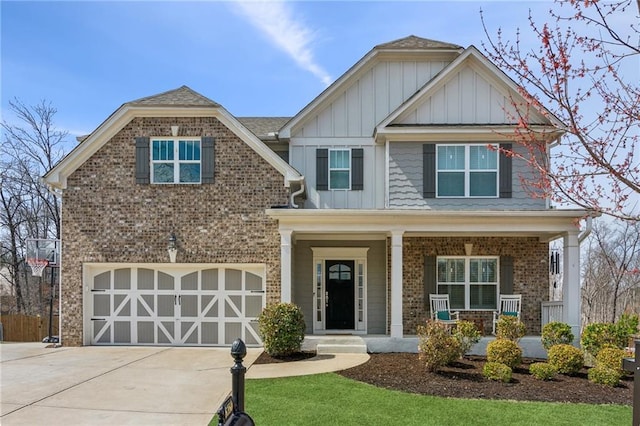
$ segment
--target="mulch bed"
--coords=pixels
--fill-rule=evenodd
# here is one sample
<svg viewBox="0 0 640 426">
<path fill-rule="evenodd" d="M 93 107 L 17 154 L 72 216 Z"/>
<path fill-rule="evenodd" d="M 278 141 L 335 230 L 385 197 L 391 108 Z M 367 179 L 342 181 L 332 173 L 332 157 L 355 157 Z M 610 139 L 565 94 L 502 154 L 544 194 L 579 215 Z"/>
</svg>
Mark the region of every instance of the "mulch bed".
<svg viewBox="0 0 640 426">
<path fill-rule="evenodd" d="M 614 388 L 589 382 L 586 368 L 575 376 L 558 375 L 551 381 L 542 381 L 535 378 L 528 373 L 529 364 L 542 360 L 525 359 L 520 367 L 515 369 L 511 383 L 505 383 L 488 380 L 482 374 L 482 368 L 486 360 L 482 357 L 467 357 L 434 373 L 426 371 L 424 363 L 419 360 L 418 354 L 408 353 L 372 353 L 369 361 L 359 366 L 338 372 L 342 376 L 379 387 L 413 393 L 446 397 L 530 401 L 633 405 L 633 376 L 625 376 L 619 385 Z M 302 352 L 283 358 L 274 358 L 263 352 L 254 364 L 297 361 L 315 356 L 315 352 Z"/>
</svg>

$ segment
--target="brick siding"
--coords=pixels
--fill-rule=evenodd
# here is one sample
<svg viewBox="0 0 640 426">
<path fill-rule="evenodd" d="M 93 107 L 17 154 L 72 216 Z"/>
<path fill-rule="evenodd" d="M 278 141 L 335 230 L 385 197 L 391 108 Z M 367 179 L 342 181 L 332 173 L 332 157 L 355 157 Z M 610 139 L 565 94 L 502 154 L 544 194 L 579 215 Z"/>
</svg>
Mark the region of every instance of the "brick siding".
<svg viewBox="0 0 640 426">
<path fill-rule="evenodd" d="M 169 235 L 175 231 L 178 245 L 177 263 L 266 263 L 267 304 L 280 300 L 280 240 L 276 221 L 265 216 L 265 208 L 288 203 L 288 190 L 284 186 L 283 176 L 214 117 L 195 118 L 135 118 L 68 178 L 68 188 L 63 192 L 62 213 L 63 233 L 62 303 L 63 341 L 66 346 L 82 345 L 83 316 L 82 267 L 83 262 L 168 263 L 167 244 Z M 171 135 L 171 125 L 180 125 L 179 136 L 215 136 L 215 183 L 200 185 L 140 185 L 135 183 L 135 137 Z"/>
<path fill-rule="evenodd" d="M 539 335 L 541 330 L 541 302 L 548 300 L 549 291 L 548 258 L 548 244 L 540 241 L 536 238 L 479 237 L 461 238 L 445 238 L 410 237 L 404 236 L 403 241 L 403 326 L 405 335 L 415 334 L 417 326 L 424 323 L 429 316 L 428 295 L 425 303 L 424 286 L 424 257 L 429 255 L 440 256 L 458 256 L 465 255 L 464 243 L 473 243 L 473 255 L 486 256 L 510 255 L 514 258 L 514 294 L 522 294 L 522 308 L 521 317 L 527 328 L 527 335 Z M 491 333 L 493 316 L 491 311 L 460 311 L 460 319 L 469 320 L 482 320 L 485 335 Z M 391 267 L 389 254 L 388 259 L 388 277 L 389 283 Z M 389 305 L 391 298 L 389 289 L 387 298 Z M 390 254 L 390 239 L 387 242 Z M 390 304 L 388 310 L 390 316 Z"/>
</svg>

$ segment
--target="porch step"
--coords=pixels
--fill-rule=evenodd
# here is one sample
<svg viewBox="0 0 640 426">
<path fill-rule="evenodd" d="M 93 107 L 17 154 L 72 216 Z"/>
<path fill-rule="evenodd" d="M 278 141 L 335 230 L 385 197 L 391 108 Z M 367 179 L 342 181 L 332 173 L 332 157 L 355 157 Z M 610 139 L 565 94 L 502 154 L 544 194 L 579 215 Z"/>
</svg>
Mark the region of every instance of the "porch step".
<svg viewBox="0 0 640 426">
<path fill-rule="evenodd" d="M 315 350 L 319 354 L 346 353 L 367 353 L 367 345 L 361 337 L 357 336 L 347 335 L 343 336 L 339 335 L 324 335 L 320 336 L 316 335 L 314 336 L 305 336 L 302 346 L 303 350 L 311 351 Z"/>
</svg>

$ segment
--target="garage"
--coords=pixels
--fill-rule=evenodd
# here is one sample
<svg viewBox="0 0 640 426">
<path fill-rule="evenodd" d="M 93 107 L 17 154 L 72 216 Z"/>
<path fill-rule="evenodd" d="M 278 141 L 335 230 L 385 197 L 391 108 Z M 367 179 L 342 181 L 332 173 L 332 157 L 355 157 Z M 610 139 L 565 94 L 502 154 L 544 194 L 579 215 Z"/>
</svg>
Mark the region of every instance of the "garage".
<svg viewBox="0 0 640 426">
<path fill-rule="evenodd" d="M 248 345 L 260 345 L 257 318 L 265 305 L 265 265 L 245 264 L 203 265 L 183 264 L 156 265 L 152 264 L 125 265 L 85 264 L 84 270 L 85 284 L 85 311 L 88 315 L 85 319 L 85 344 L 98 345 L 161 345 L 214 346 L 229 345 L 239 336 Z"/>
</svg>

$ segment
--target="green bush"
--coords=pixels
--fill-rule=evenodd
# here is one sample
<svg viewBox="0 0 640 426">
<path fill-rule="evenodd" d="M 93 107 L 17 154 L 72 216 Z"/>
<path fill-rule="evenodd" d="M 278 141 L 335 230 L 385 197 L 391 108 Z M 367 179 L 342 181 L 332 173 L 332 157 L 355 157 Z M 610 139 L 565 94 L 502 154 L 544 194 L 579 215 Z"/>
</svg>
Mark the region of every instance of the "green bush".
<svg viewBox="0 0 640 426">
<path fill-rule="evenodd" d="M 496 337 L 499 339 L 507 339 L 512 341 L 517 342 L 525 335 L 526 331 L 526 327 L 524 323 L 520 321 L 517 317 L 513 316 L 505 315 L 501 315 L 498 320 L 496 326 Z"/>
<path fill-rule="evenodd" d="M 470 350 L 472 346 L 479 342 L 481 334 L 478 330 L 473 322 L 467 321 L 459 321 L 456 326 L 453 334 L 455 338 L 459 341 L 460 345 L 460 356 L 464 355 Z"/>
<path fill-rule="evenodd" d="M 568 324 L 560 322 L 550 322 L 544 326 L 542 330 L 541 341 L 545 350 L 549 350 L 551 346 L 558 344 L 570 344 L 573 342 L 574 338 L 571 328 Z"/>
<path fill-rule="evenodd" d="M 497 381 L 501 381 L 507 383 L 511 381 L 512 377 L 512 370 L 509 366 L 502 363 L 496 362 L 487 362 L 483 367 L 483 374 L 487 379 Z"/>
<path fill-rule="evenodd" d="M 548 363 L 544 362 L 539 362 L 537 363 L 532 363 L 529 367 L 529 371 L 531 375 L 537 379 L 542 380 L 550 380 L 554 377 L 558 370 L 552 365 Z"/>
<path fill-rule="evenodd" d="M 619 348 L 610 346 L 606 346 L 600 350 L 596 358 L 597 366 L 601 367 L 605 367 L 619 371 L 621 373 L 623 372 L 622 367 L 622 361 L 626 356 L 626 350 Z"/>
<path fill-rule="evenodd" d="M 259 331 L 263 341 L 265 350 L 270 356 L 286 356 L 300 351 L 304 337 L 305 325 L 303 313 L 297 305 L 289 303 L 270 304 L 263 310 L 258 318 L 259 324 Z"/>
<path fill-rule="evenodd" d="M 448 326 L 439 322 L 428 320 L 425 326 L 418 326 L 417 331 L 419 340 L 418 345 L 419 359 L 425 362 L 425 365 L 428 371 L 436 371 L 441 367 L 450 363 L 457 359 L 461 356 L 461 346 L 459 340 L 452 335 Z"/>
<path fill-rule="evenodd" d="M 622 348 L 626 347 L 630 334 L 628 334 L 628 324 L 624 323 L 621 327 L 611 323 L 593 323 L 586 325 L 581 337 L 581 345 L 584 350 L 596 358 L 599 351 L 607 345 Z"/>
<path fill-rule="evenodd" d="M 625 342 L 625 346 L 628 341 L 629 337 L 637 334 L 640 320 L 637 314 L 629 314 L 623 313 L 620 317 L 616 323 L 618 330 L 620 335 L 626 337 Z"/>
<path fill-rule="evenodd" d="M 589 369 L 588 372 L 588 380 L 594 383 L 602 384 L 613 387 L 617 386 L 623 374 L 619 370 L 612 369 L 602 365 L 597 366 Z"/>
<path fill-rule="evenodd" d="M 558 372 L 562 374 L 573 375 L 579 372 L 584 365 L 584 357 L 580 349 L 568 344 L 559 344 L 551 347 L 548 352 L 548 362 L 556 368 Z"/>
<path fill-rule="evenodd" d="M 501 363 L 506 365 L 511 368 L 514 368 L 522 363 L 522 350 L 515 341 L 505 339 L 496 339 L 487 345 L 487 362 Z"/>
</svg>

